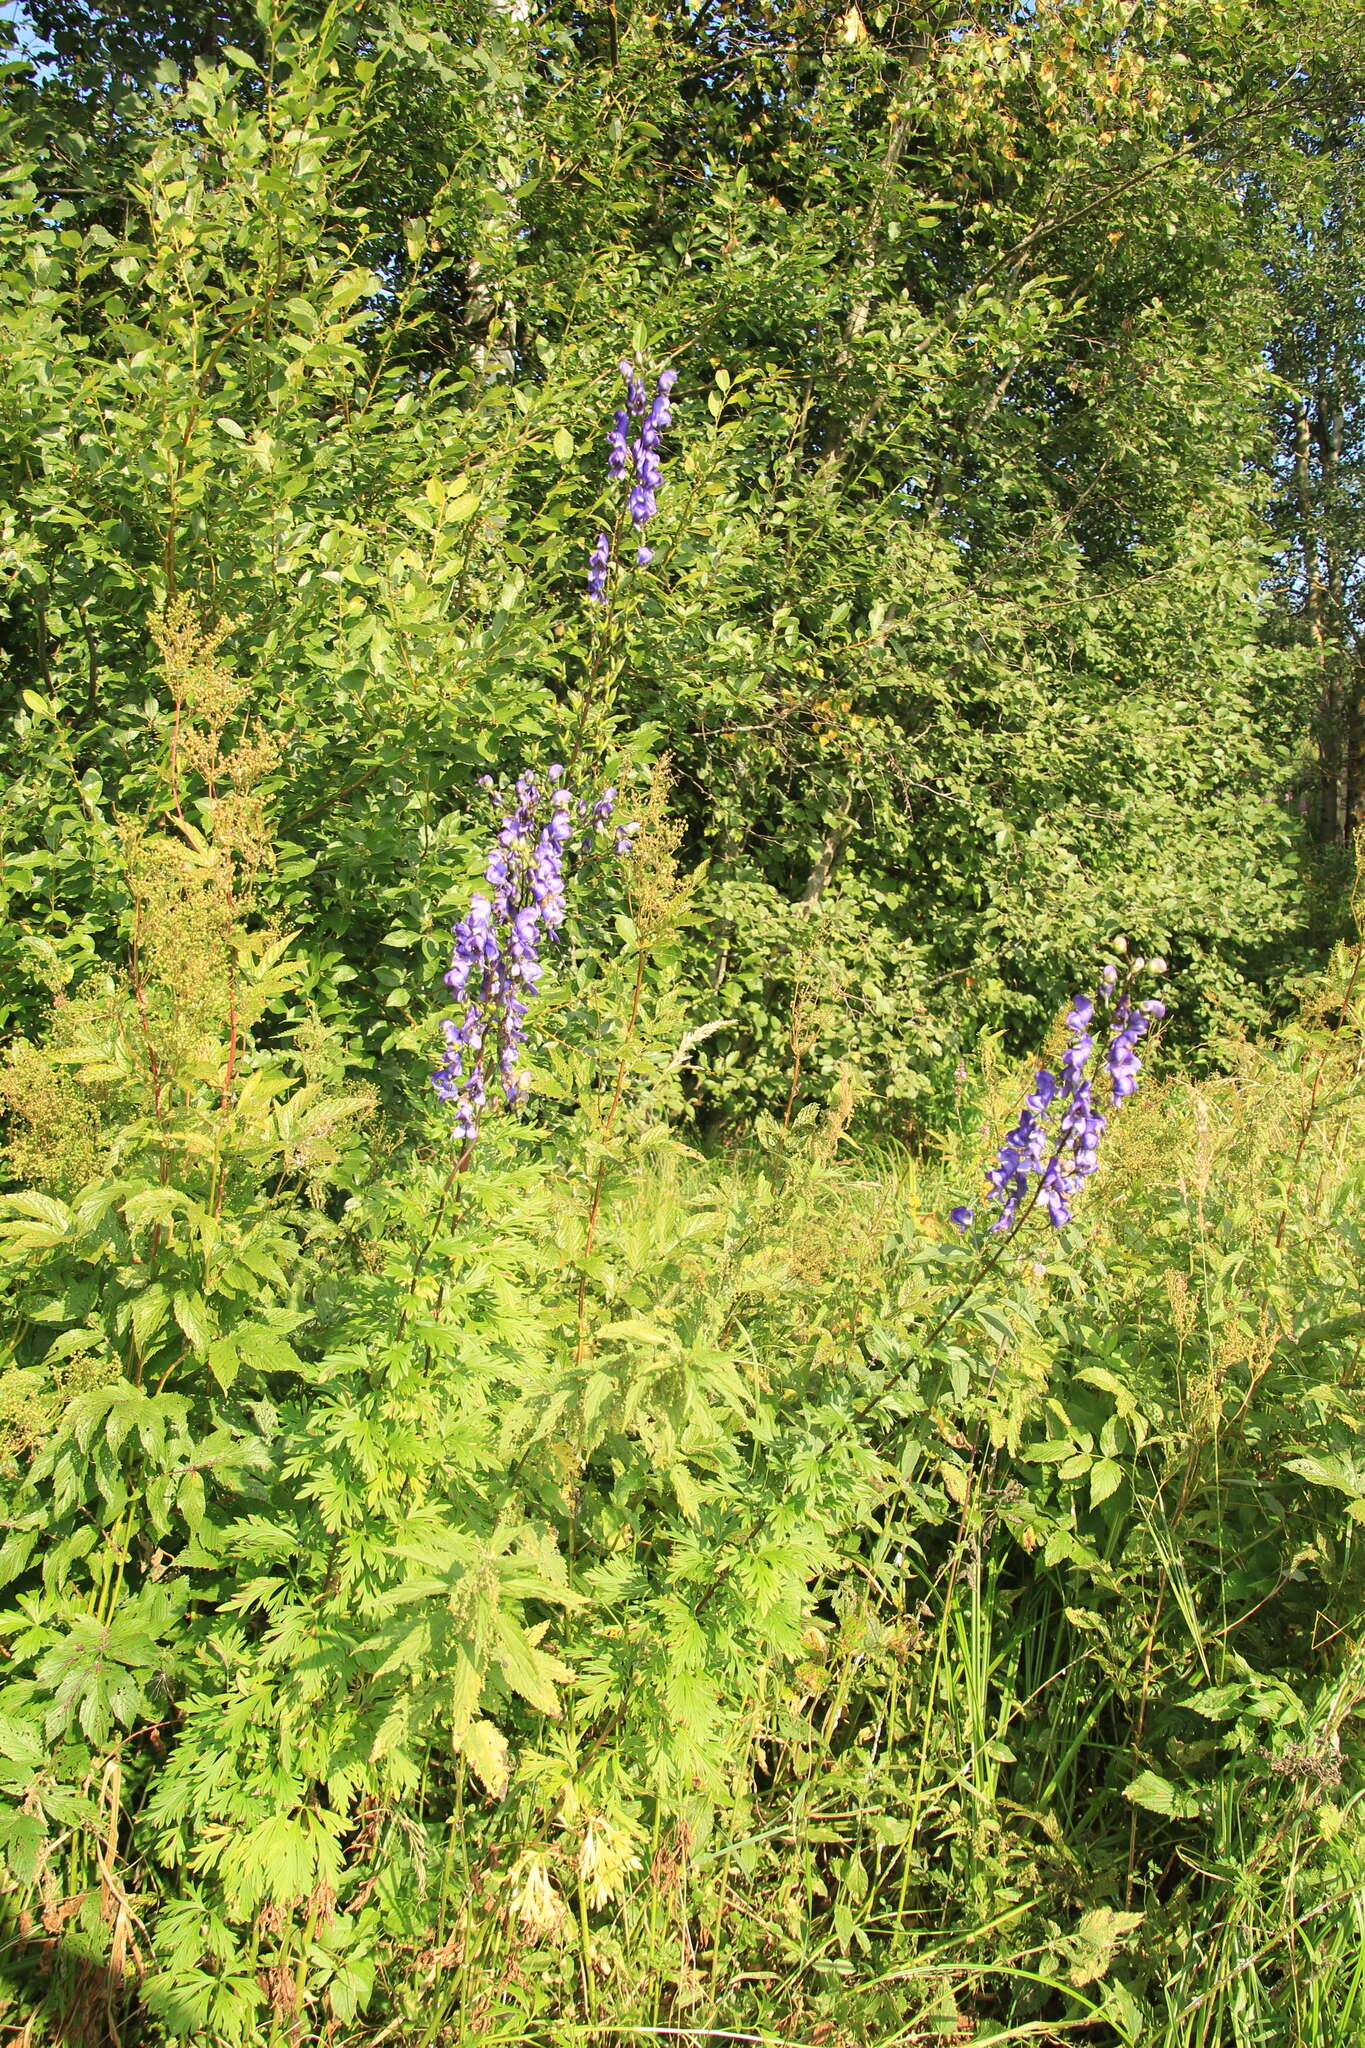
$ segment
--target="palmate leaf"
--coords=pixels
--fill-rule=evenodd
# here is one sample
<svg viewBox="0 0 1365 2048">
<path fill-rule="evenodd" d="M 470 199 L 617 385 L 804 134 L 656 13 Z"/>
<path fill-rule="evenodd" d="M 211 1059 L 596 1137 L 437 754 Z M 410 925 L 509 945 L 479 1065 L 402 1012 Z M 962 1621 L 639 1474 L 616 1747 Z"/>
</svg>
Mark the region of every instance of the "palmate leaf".
<svg viewBox="0 0 1365 2048">
<path fill-rule="evenodd" d="M 42 1762 L 44 1747 L 39 1732 L 35 1727 L 8 1714 L 0 1715 L 0 1756 L 13 1762 L 36 1768 Z"/>
<path fill-rule="evenodd" d="M 129 1728 L 140 1708 L 151 1708 L 135 1676 L 126 1666 L 108 1657 L 104 1631 L 92 1620 L 86 1627 L 76 1624 L 61 1643 L 40 1660 L 36 1675 L 39 1684 L 51 1690 L 53 1697 L 43 1721 L 48 1740 L 55 1740 L 78 1725 L 89 1741 L 98 1747 L 106 1741 L 115 1722 Z"/>
<path fill-rule="evenodd" d="M 309 1896 L 321 1882 L 334 1890 L 343 1864 L 336 1836 L 347 1825 L 343 1816 L 313 1807 L 294 1814 L 277 1813 L 260 1820 L 250 1829 L 225 1831 L 215 1844 L 214 1858 L 232 1911 L 249 1915 L 267 1901 L 286 1905 Z"/>
<path fill-rule="evenodd" d="M 494 1619 L 495 1639 L 491 1654 L 508 1686 L 540 1712 L 557 1719 L 561 1711 L 556 1686 L 572 1680 L 573 1672 L 561 1661 L 539 1647 L 536 1639 L 549 1624 L 543 1624 L 529 1632 L 503 1610 L 498 1610 Z"/>
</svg>

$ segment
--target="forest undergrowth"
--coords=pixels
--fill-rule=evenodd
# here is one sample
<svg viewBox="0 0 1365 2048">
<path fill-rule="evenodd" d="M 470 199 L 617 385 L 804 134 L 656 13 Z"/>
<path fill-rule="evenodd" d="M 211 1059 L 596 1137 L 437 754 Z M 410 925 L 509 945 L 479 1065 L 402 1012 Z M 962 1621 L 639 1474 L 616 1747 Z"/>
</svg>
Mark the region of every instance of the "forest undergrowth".
<svg viewBox="0 0 1365 2048">
<path fill-rule="evenodd" d="M 0 34 L 0 2034 L 20 2048 L 586 2048 L 648 2041 L 792 2048 L 1356 2048 L 1365 2037 L 1365 1058 L 1363 365 L 1360 0 L 975 1 L 704 0 L 536 9 L 472 0 L 25 0 Z"/>
<path fill-rule="evenodd" d="M 241 702 L 212 642 L 178 615 L 157 629 L 184 721 L 165 788 L 166 831 L 124 837 L 129 943 L 121 971 L 73 1001 L 4 1070 L 13 1172 L 0 1227 L 10 1362 L 0 1380 L 6 1507 L 3 1736 L 7 2018 L 19 2041 L 557 2043 L 660 2038 L 825 2043 L 1064 2041 L 1346 2043 L 1363 2020 L 1360 1522 L 1365 1518 L 1360 945 L 1341 947 L 1278 1042 L 1223 1044 L 1216 1079 L 1164 1074 L 1158 1041 L 1063 1229 L 1025 1205 L 1005 1235 L 949 1222 L 1016 1112 L 1030 1074 L 988 1047 L 935 1154 L 853 1137 L 854 1092 L 756 1123 L 743 1146 L 698 1148 L 676 1117 L 688 1049 L 671 962 L 696 898 L 657 770 L 616 856 L 580 871 L 573 930 L 592 930 L 592 900 L 621 907 L 538 995 L 531 1108 L 456 1132 L 437 1102 L 418 1137 L 387 1124 L 319 1019 L 271 1038 L 296 973 L 290 937 L 253 922 L 269 750 L 224 734 Z M 174 830 L 180 771 L 205 785 L 204 826 Z M 1042 1049 L 1054 1066 L 1079 1013 Z"/>
</svg>

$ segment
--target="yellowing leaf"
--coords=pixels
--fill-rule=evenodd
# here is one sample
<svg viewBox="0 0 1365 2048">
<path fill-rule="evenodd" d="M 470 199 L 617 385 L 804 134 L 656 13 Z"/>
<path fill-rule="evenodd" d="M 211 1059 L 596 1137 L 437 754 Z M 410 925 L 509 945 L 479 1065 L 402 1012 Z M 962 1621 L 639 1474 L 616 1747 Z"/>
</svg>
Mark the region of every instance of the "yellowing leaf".
<svg viewBox="0 0 1365 2048">
<path fill-rule="evenodd" d="M 509 1749 L 506 1738 L 494 1724 L 484 1719 L 473 1723 L 462 1745 L 463 1753 L 490 1797 L 500 1799 L 506 1789 L 510 1775 Z"/>
<path fill-rule="evenodd" d="M 1075 1933 L 1064 1945 L 1072 1960 L 1069 1980 L 1078 1988 L 1103 1978 L 1109 1967 L 1115 1950 L 1125 1937 L 1140 1925 L 1145 1915 L 1139 1912 L 1122 1912 L 1107 1908 L 1098 1908 L 1084 1913 Z"/>
</svg>

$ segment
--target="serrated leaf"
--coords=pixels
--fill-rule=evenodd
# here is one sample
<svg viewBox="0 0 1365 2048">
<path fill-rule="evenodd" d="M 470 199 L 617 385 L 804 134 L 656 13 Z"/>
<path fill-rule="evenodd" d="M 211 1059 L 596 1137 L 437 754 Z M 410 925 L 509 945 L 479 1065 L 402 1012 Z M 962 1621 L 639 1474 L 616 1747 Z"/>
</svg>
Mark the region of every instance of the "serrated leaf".
<svg viewBox="0 0 1365 2048">
<path fill-rule="evenodd" d="M 0 1755 L 12 1762 L 37 1767 L 43 1760 L 45 1749 L 37 1729 L 8 1715 L 0 1715 Z"/>
<path fill-rule="evenodd" d="M 26 1811 L 14 1809 L 0 1812 L 0 1850 L 15 1880 L 25 1886 L 32 1884 L 37 1877 L 45 1842 L 45 1831 L 39 1815 Z"/>
<path fill-rule="evenodd" d="M 1206 1688 L 1182 1703 L 1186 1707 L 1211 1720 L 1225 1719 L 1234 1714 L 1243 1697 L 1245 1689 L 1242 1683 L 1234 1681 L 1216 1687 Z"/>
<path fill-rule="evenodd" d="M 1116 1949 L 1126 1936 L 1142 1924 L 1144 1913 L 1127 1912 L 1101 1907 L 1084 1913 L 1075 1932 L 1063 1945 L 1072 1962 L 1069 1974 L 1071 1983 L 1078 1988 L 1100 1980 L 1106 1975 Z"/>
<path fill-rule="evenodd" d="M 1285 1469 L 1317 1485 L 1340 1491 L 1357 1500 L 1365 1497 L 1365 1471 L 1353 1460 L 1342 1457 L 1305 1456 L 1287 1461 Z"/>
<path fill-rule="evenodd" d="M 279 1332 L 256 1325 L 237 1328 L 234 1334 L 241 1359 L 261 1371 L 304 1371 L 304 1364 L 291 1344 Z"/>
<path fill-rule="evenodd" d="M 1100 1459 L 1092 1466 L 1090 1474 L 1090 1507 L 1095 1508 L 1115 1492 L 1123 1480 L 1123 1468 L 1112 1459 Z"/>
<path fill-rule="evenodd" d="M 1175 1818 L 1192 1818 L 1199 1812 L 1199 1802 L 1194 1795 L 1177 1787 L 1151 1770 L 1144 1770 L 1124 1791 L 1124 1796 L 1134 1804 L 1154 1813 Z"/>
<path fill-rule="evenodd" d="M 225 1392 L 229 1391 L 238 1374 L 241 1363 L 236 1344 L 232 1336 L 215 1338 L 207 1347 L 207 1361 L 210 1371 L 220 1387 Z"/>
<path fill-rule="evenodd" d="M 206 1352 L 213 1340 L 214 1330 L 202 1295 L 195 1291 L 178 1291 L 173 1298 L 173 1312 L 178 1325 L 195 1350 L 201 1354 Z"/>
<path fill-rule="evenodd" d="M 144 1353 L 167 1320 L 170 1304 L 166 1291 L 159 1283 L 153 1283 L 134 1298 L 130 1311 L 133 1334 L 139 1351 Z"/>
<path fill-rule="evenodd" d="M 461 1746 L 462 1752 L 487 1792 L 493 1799 L 501 1799 L 506 1789 L 510 1775 L 509 1748 L 506 1738 L 494 1724 L 486 1720 L 478 1720 L 472 1724 Z"/>
<path fill-rule="evenodd" d="M 493 1654 L 509 1687 L 539 1711 L 557 1719 L 561 1710 L 555 1685 L 572 1680 L 573 1672 L 556 1658 L 534 1645 L 527 1634 L 504 1613 L 497 1616 L 497 1643 Z"/>
<path fill-rule="evenodd" d="M 64 1234 L 71 1226 L 71 1213 L 64 1204 L 52 1197 L 30 1191 L 26 1191 L 5 1197 L 4 1208 L 6 1212 L 14 1213 L 46 1223 L 59 1234 Z"/>
</svg>

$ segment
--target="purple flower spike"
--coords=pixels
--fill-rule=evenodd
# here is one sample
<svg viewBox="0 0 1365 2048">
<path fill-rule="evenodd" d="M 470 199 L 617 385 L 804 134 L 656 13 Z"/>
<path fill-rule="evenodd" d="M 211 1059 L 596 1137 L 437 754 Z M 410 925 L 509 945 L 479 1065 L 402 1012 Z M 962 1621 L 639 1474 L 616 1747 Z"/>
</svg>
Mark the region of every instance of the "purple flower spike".
<svg viewBox="0 0 1365 2048">
<path fill-rule="evenodd" d="M 626 510 L 639 539 L 635 555 L 635 566 L 645 568 L 654 560 L 654 551 L 644 542 L 644 529 L 657 514 L 659 493 L 663 483 L 662 436 L 674 422 L 670 396 L 678 375 L 671 368 L 660 371 L 652 399 L 647 399 L 645 387 L 631 362 L 625 360 L 618 366 L 626 384 L 626 405 L 616 410 L 607 437 L 608 448 L 607 471 L 611 483 L 627 485 Z M 591 555 L 587 594 L 593 602 L 604 602 L 611 551 L 610 537 L 601 533 Z M 632 423 L 639 423 L 632 438 Z"/>
<path fill-rule="evenodd" d="M 1007 1135 L 986 1178 L 990 1197 L 1000 1208 L 991 1228 L 997 1233 L 1010 1231 L 1029 1197 L 1043 1209 L 1054 1228 L 1063 1228 L 1071 1219 L 1073 1198 L 1097 1167 L 1107 1119 L 1095 1106 L 1089 1069 L 1096 1043 L 1090 1029 L 1098 1009 L 1111 1004 L 1118 979 L 1117 968 L 1105 967 L 1098 996 L 1076 995 L 1066 1017 L 1070 1041 L 1060 1060 L 1058 1075 L 1040 1069 L 1016 1126 Z M 1115 1106 L 1136 1090 L 1140 1065 L 1135 1048 L 1151 1021 L 1165 1016 L 1165 1005 L 1153 998 L 1135 1006 L 1123 992 L 1113 1007 L 1105 1065 Z M 961 1207 L 950 1212 L 950 1220 L 962 1229 L 973 1212 Z M 1056 1114 L 1055 1132 L 1047 1127 Z"/>
<path fill-rule="evenodd" d="M 970 1207 L 959 1206 L 949 1212 L 949 1221 L 960 1230 L 964 1230 L 970 1226 L 974 1219 L 974 1212 Z"/>
<path fill-rule="evenodd" d="M 488 891 L 472 894 L 466 916 L 455 925 L 452 963 L 444 979 L 464 1014 L 441 1022 L 443 1057 L 431 1080 L 437 1097 L 453 1111 L 456 1132 L 463 1152 L 474 1144 L 487 1099 L 485 1073 L 490 1052 L 495 1051 L 504 1101 L 513 1109 L 526 1101 L 530 1083 L 521 1063 L 528 1013 L 544 972 L 542 946 L 565 922 L 564 857 L 579 821 L 590 819 L 595 833 L 602 831 L 615 810 L 615 788 L 594 799 L 575 799 L 563 783 L 565 769 L 557 763 L 548 769 L 544 790 L 529 771 L 516 780 L 514 805 L 502 818 L 483 870 Z M 627 850 L 633 825 L 617 827 L 616 850 Z M 480 783 L 492 790 L 490 777 Z"/>
</svg>

